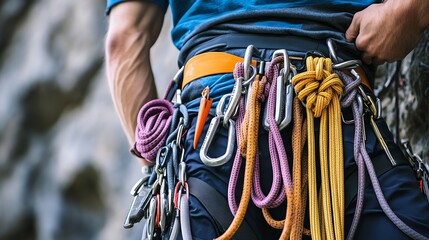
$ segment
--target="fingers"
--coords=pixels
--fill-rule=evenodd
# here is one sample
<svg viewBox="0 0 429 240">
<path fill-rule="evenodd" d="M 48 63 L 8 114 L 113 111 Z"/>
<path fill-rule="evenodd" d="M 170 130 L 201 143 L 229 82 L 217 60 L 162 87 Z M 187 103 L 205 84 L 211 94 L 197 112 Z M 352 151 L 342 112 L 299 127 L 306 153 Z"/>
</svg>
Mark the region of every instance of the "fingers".
<svg viewBox="0 0 429 240">
<path fill-rule="evenodd" d="M 361 16 L 360 12 L 359 12 L 355 14 L 350 25 L 345 34 L 346 40 L 350 42 L 354 41 L 358 36 L 360 31 L 361 17 Z"/>
<path fill-rule="evenodd" d="M 362 56 L 362 61 L 367 64 L 370 65 L 380 65 L 386 62 L 386 60 L 384 59 L 382 59 L 367 53 L 363 53 Z"/>
</svg>

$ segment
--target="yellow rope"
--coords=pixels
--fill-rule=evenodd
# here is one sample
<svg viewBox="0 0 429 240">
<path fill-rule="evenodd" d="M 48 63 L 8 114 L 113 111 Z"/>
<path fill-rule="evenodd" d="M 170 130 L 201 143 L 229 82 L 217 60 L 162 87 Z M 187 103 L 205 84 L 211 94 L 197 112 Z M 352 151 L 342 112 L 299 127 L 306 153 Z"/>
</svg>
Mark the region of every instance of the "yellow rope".
<svg viewBox="0 0 429 240">
<path fill-rule="evenodd" d="M 227 230 L 220 236 L 215 239 L 224 240 L 231 239 L 238 229 L 242 222 L 246 213 L 250 198 L 254 166 L 255 158 L 257 151 L 260 111 L 261 105 L 260 96 L 262 95 L 266 81 L 264 76 L 261 81 L 257 75 L 252 84 L 252 88 L 251 97 L 249 101 L 249 106 L 244 117 L 241 135 L 240 146 L 242 153 L 245 153 L 246 159 L 243 190 L 240 202 L 235 216 L 234 217 L 233 221 Z"/>
<path fill-rule="evenodd" d="M 338 75 L 333 73 L 332 68 L 332 61 L 328 58 L 319 58 L 307 57 L 306 64 L 307 71 L 294 76 L 292 81 L 299 99 L 306 105 L 308 142 L 308 171 L 310 218 L 310 226 L 312 239 L 344 239 L 344 172 L 342 137 L 340 108 L 339 97 L 343 90 L 343 84 Z M 321 184 L 320 201 L 319 203 L 316 178 L 316 158 L 314 124 L 314 118 L 320 118 L 319 148 L 321 177 Z"/>
</svg>

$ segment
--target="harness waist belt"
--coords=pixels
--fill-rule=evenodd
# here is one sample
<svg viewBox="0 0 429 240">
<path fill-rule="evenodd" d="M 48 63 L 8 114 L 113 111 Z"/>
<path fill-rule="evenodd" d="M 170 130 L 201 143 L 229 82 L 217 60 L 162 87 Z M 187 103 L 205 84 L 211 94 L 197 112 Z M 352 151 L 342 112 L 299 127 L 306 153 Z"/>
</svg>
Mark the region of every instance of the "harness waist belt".
<svg viewBox="0 0 429 240">
<path fill-rule="evenodd" d="M 218 74 L 232 73 L 234 69 L 237 62 L 243 62 L 244 59 L 235 55 L 223 52 L 207 52 L 195 56 L 190 59 L 186 64 L 184 68 L 183 78 L 182 85 L 182 89 L 188 84 L 193 81 L 202 77 Z M 370 90 L 372 89 L 369 81 L 364 71 L 360 66 L 354 70 L 361 76 L 362 84 Z M 252 65 L 256 66 L 257 62 L 256 60 L 252 60 Z M 294 57 L 290 57 L 291 60 Z"/>
</svg>

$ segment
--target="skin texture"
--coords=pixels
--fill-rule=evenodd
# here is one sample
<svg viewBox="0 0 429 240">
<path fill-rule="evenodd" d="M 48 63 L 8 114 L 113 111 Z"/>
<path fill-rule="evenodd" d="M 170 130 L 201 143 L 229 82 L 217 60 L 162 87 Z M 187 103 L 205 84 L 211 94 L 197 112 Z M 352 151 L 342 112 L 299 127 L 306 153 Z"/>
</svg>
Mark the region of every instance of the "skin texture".
<svg viewBox="0 0 429 240">
<path fill-rule="evenodd" d="M 134 145 L 134 134 L 137 120 L 136 119 L 138 112 L 143 104 L 157 97 L 157 93 L 150 62 L 150 49 L 156 40 L 161 29 L 164 15 L 160 7 L 156 5 L 137 1 L 132 1 L 119 4 L 112 9 L 109 18 L 109 25 L 105 45 L 106 64 L 107 76 L 114 104 L 128 139 L 130 145 Z M 148 165 L 147 161 L 142 160 L 143 165 Z"/>
<path fill-rule="evenodd" d="M 391 62 L 399 60 L 403 58 L 416 46 L 422 35 L 423 30 L 429 25 L 429 1 L 425 0 L 390 0 L 380 4 L 374 4 L 355 14 L 351 24 L 346 33 L 346 37 L 348 41 L 355 41 L 356 46 L 362 53 L 362 60 L 368 64 L 380 64 L 386 62 Z"/>
</svg>

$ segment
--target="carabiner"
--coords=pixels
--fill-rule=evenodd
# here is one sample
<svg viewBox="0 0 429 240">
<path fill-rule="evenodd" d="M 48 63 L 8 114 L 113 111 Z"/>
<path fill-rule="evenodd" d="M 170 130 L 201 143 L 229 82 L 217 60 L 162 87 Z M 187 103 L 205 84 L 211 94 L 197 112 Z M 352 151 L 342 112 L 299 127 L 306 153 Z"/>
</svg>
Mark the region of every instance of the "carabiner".
<svg viewBox="0 0 429 240">
<path fill-rule="evenodd" d="M 296 68 L 290 64 L 285 63 L 289 65 L 288 69 L 289 73 L 285 79 L 284 76 L 285 67 L 281 70 L 276 82 L 276 98 L 275 119 L 280 131 L 283 129 L 290 123 L 292 119 L 292 115 L 293 97 L 294 93 L 291 79 L 297 74 Z M 264 118 L 263 125 L 265 130 L 269 131 L 269 126 L 267 114 L 268 114 L 268 108 L 267 103 L 264 110 Z"/>
<path fill-rule="evenodd" d="M 249 45 L 246 49 L 244 59 L 244 78 L 243 85 L 247 86 L 249 84 L 256 74 L 256 69 L 252 64 L 252 58 L 255 54 L 256 52 L 256 56 L 260 56 L 260 53 L 258 49 L 252 45 Z M 253 75 L 251 78 L 250 73 L 252 69 L 253 71 Z"/>
<path fill-rule="evenodd" d="M 334 64 L 332 64 L 332 68 L 336 70 L 354 69 L 355 68 L 361 65 L 362 65 L 362 61 L 358 60 L 351 60 L 345 61 L 340 63 L 340 59 L 338 57 L 336 53 L 337 47 L 336 43 L 332 40 L 334 39 L 329 38 L 328 40 L 327 38 L 327 45 L 329 50 L 329 54 L 331 59 Z"/>
<path fill-rule="evenodd" d="M 149 215 L 147 225 L 147 236 L 149 240 L 152 240 L 154 237 L 156 221 L 157 207 L 157 197 L 155 196 L 153 196 L 150 202 L 149 213 Z"/>
<path fill-rule="evenodd" d="M 293 103 L 293 99 L 294 91 L 292 83 L 292 79 L 297 73 L 296 68 L 292 66 L 290 68 L 292 71 L 289 73 L 288 78 L 288 83 L 286 86 L 286 90 L 284 98 L 284 105 L 283 118 L 281 122 L 280 121 L 279 130 L 285 129 L 284 128 L 289 125 L 292 119 L 292 115 L 293 115 L 292 111 Z"/>
<path fill-rule="evenodd" d="M 327 39 L 327 44 L 329 51 L 329 53 L 330 57 L 335 64 L 339 63 L 339 60 L 336 53 L 337 47 L 336 43 L 330 38 Z"/>
<path fill-rule="evenodd" d="M 360 115 L 361 116 L 363 116 L 363 103 L 362 96 L 360 95 L 356 95 L 356 100 L 357 102 Z M 355 121 L 354 119 L 348 120 L 344 118 L 343 112 L 341 112 L 341 116 L 342 120 L 343 123 L 349 125 L 349 124 L 353 124 Z"/>
<path fill-rule="evenodd" d="M 283 81 L 285 82 L 289 74 L 290 70 L 290 65 L 289 56 L 286 50 L 284 49 L 279 49 L 274 52 L 272 56 L 272 60 L 271 63 L 273 62 L 276 57 L 283 56 L 283 59 L 284 65 L 282 70 L 280 70 L 280 73 L 283 69 Z"/>
<path fill-rule="evenodd" d="M 231 159 L 233 155 L 233 151 L 235 140 L 235 121 L 229 118 L 228 137 L 228 141 L 226 150 L 224 154 L 218 157 L 214 158 L 208 156 L 208 151 L 211 144 L 217 131 L 220 121 L 223 120 L 223 116 L 215 116 L 211 121 L 205 138 L 202 145 L 200 152 L 200 158 L 203 163 L 208 166 L 213 167 L 219 166 L 224 164 Z"/>
<path fill-rule="evenodd" d="M 240 77 L 236 79 L 235 82 L 231 95 L 228 105 L 224 113 L 223 124 L 225 126 L 227 126 L 228 123 L 231 118 L 237 110 L 238 104 L 242 94 L 242 83 L 243 79 L 244 78 Z"/>
</svg>

